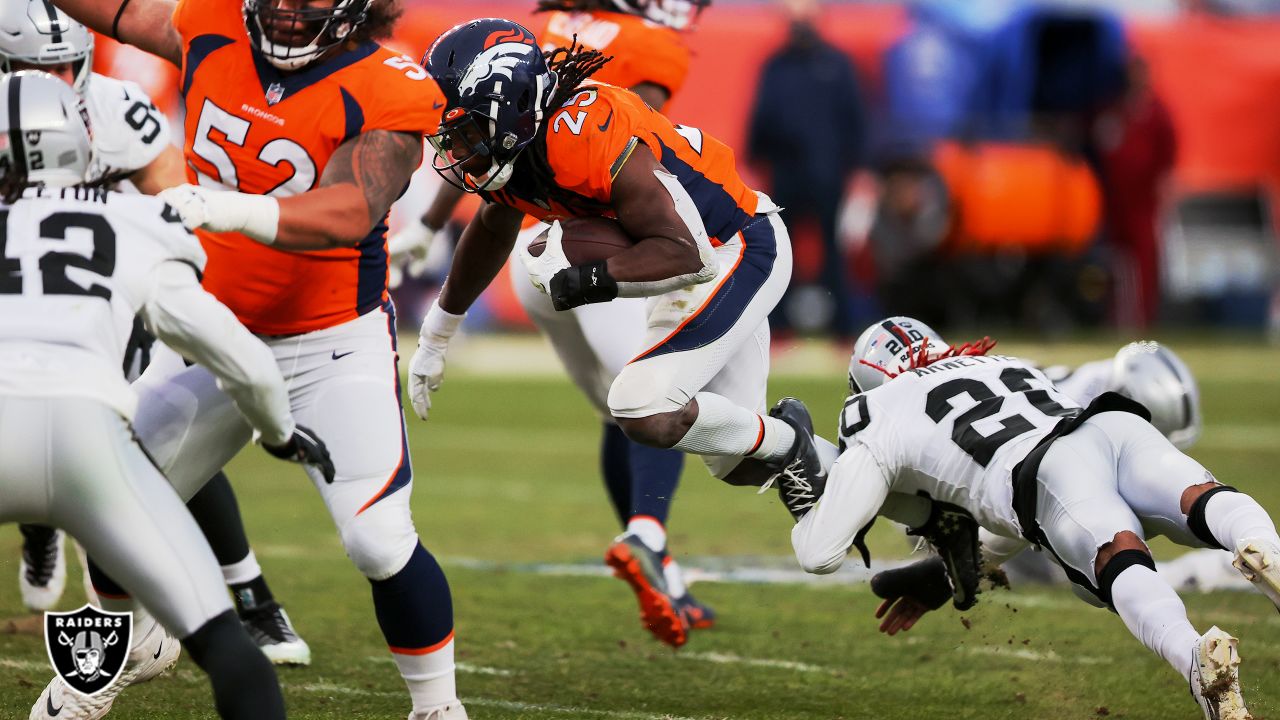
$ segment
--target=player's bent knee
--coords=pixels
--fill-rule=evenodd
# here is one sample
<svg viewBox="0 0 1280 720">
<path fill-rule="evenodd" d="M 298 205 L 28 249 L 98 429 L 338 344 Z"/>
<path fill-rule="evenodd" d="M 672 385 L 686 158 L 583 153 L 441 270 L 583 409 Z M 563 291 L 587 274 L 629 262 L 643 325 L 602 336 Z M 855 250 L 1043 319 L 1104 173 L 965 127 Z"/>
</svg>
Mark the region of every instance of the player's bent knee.
<svg viewBox="0 0 1280 720">
<path fill-rule="evenodd" d="M 687 426 L 682 433 L 676 430 L 680 425 L 677 413 L 665 413 L 637 418 L 615 417 L 614 419 L 629 439 L 637 443 L 648 446 L 662 448 L 669 448 L 675 445 L 687 430 Z"/>
<path fill-rule="evenodd" d="M 662 368 L 649 361 L 626 365 L 610 386 L 607 399 L 609 411 L 616 418 L 642 418 L 678 410 L 687 404 L 689 398 L 671 397 L 671 378 L 665 373 L 659 372 Z"/>
<path fill-rule="evenodd" d="M 360 572 L 371 580 L 383 580 L 392 576 L 405 567 L 418 543 L 417 534 L 411 524 L 406 528 L 398 528 L 365 521 L 358 517 L 341 530 L 341 538 L 347 554 Z"/>
<path fill-rule="evenodd" d="M 1193 535 L 1207 546 L 1213 548 L 1226 550 L 1214 536 L 1208 526 L 1205 514 L 1208 502 L 1215 495 L 1222 492 L 1239 492 L 1236 488 L 1214 482 L 1190 487 L 1184 493 L 1182 506 L 1188 508 L 1185 512 L 1187 519 L 1187 525 Z"/>
<path fill-rule="evenodd" d="M 1097 578 L 1099 598 L 1111 604 L 1111 589 L 1117 577 L 1128 568 L 1139 565 L 1155 570 L 1155 563 L 1144 541 L 1131 531 L 1121 531 L 1112 541 L 1100 548 L 1095 566 L 1095 574 Z"/>
</svg>

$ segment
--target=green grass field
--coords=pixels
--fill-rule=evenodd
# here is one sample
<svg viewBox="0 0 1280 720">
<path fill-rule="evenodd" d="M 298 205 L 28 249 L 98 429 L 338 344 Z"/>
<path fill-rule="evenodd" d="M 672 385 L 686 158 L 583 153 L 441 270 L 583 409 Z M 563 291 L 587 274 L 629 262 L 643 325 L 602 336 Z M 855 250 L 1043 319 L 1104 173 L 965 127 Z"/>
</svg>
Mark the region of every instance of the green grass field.
<svg viewBox="0 0 1280 720">
<path fill-rule="evenodd" d="M 1158 720 L 1200 717 L 1181 679 L 1128 635 L 1117 616 L 1079 602 L 1067 591 L 1037 587 L 987 593 L 965 620 L 948 607 L 903 636 L 881 637 L 871 616 L 876 600 L 864 585 L 835 582 L 796 584 L 699 581 L 693 590 L 720 613 L 720 623 L 675 652 L 655 642 L 639 624 L 633 597 L 624 584 L 595 571 L 616 527 L 596 470 L 597 420 L 537 342 L 473 340 L 458 348 L 429 423 L 409 420 L 416 473 L 413 502 L 420 535 L 445 566 L 454 591 L 460 692 L 473 718 L 877 718 L 1120 718 Z M 250 448 L 229 467 L 255 548 L 275 592 L 314 651 L 312 667 L 279 671 L 292 718 L 404 718 L 409 701 L 374 622 L 367 583 L 346 560 L 320 499 L 298 470 Z M 1251 493 L 1280 516 L 1280 350 L 1228 339 L 1202 338 L 1172 342 L 1200 377 L 1207 428 L 1194 454 L 1222 479 Z M 672 547 L 687 567 L 790 566 L 789 519 L 774 496 L 721 485 L 689 462 L 670 522 Z M 1256 718 L 1280 719 L 1280 616 L 1259 594 L 1224 592 L 1186 597 L 1193 622 L 1202 630 L 1215 623 L 1240 637 L 1245 689 Z M 830 431 L 842 400 L 844 357 L 816 344 L 780 356 L 769 395 L 794 394 L 810 402 L 821 431 Z M 207 683 L 186 658 L 173 673 L 125 692 L 116 703 L 112 718 L 213 718 Z M 0 633 L 0 718 L 22 718 L 51 675 L 40 636 Z M 1110 355 L 1119 343 L 1109 340 L 1051 346 L 1011 343 L 1000 349 L 1047 362 L 1075 362 Z M 0 530 L 0 618 L 22 615 L 17 588 L 18 532 Z M 871 541 L 877 557 L 902 557 L 908 548 L 883 522 Z M 64 608 L 82 603 L 74 561 Z M 1180 552 L 1161 540 L 1154 545 L 1161 558 Z"/>
</svg>

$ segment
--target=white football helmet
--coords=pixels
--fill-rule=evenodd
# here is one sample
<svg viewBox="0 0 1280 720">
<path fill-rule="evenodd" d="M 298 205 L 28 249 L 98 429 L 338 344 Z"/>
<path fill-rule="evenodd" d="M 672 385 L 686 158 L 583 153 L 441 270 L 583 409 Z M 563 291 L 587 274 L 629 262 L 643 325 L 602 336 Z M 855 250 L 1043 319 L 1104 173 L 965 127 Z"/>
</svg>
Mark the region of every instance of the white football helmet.
<svg viewBox="0 0 1280 720">
<path fill-rule="evenodd" d="M 82 183 L 90 163 L 92 142 L 87 113 L 82 100 L 64 81 L 49 73 L 27 70 L 0 76 L 0 99 L 3 103 L 3 117 L 10 118 L 10 124 L 0 126 L 0 180 L 22 186 L 41 184 L 54 187 L 69 187 Z"/>
<path fill-rule="evenodd" d="M 0 6 L 0 71 L 12 73 L 14 61 L 37 66 L 71 63 L 74 69 L 74 87 L 76 92 L 83 94 L 92 73 L 94 38 L 86 27 L 46 0 L 6 0 Z"/>
<path fill-rule="evenodd" d="M 919 352 L 926 341 L 932 352 L 941 353 L 949 347 L 937 332 L 921 321 L 906 316 L 894 316 L 878 322 L 867 328 L 856 341 L 848 369 L 850 392 L 855 393 L 866 392 L 882 384 L 892 376 L 888 373 L 896 373 L 909 365 L 912 355 Z"/>
<path fill-rule="evenodd" d="M 621 12 L 637 15 L 656 23 L 678 30 L 683 30 L 696 20 L 701 11 L 710 4 L 711 0 L 612 0 L 614 6 Z"/>
<path fill-rule="evenodd" d="M 1152 424 L 1178 448 L 1184 450 L 1192 446 L 1202 431 L 1202 420 L 1197 383 L 1189 369 L 1173 351 L 1153 341 L 1139 341 L 1128 344 L 1119 350 L 1114 358 L 1109 388 L 1143 404 L 1152 414 Z"/>
</svg>

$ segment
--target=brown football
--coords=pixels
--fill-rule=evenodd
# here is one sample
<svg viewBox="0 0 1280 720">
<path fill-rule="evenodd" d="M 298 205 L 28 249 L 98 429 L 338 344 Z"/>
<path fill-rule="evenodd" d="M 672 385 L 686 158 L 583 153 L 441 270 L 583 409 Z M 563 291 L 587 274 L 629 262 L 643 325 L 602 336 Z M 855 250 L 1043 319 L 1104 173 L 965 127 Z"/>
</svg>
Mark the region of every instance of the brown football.
<svg viewBox="0 0 1280 720">
<path fill-rule="evenodd" d="M 566 257 L 571 264 L 578 265 L 606 259 L 631 247 L 634 243 L 616 220 L 600 217 L 572 218 L 561 222 L 563 230 L 562 244 Z M 536 257 L 541 255 L 545 246 L 546 232 L 542 232 L 529 246 L 529 253 Z"/>
</svg>

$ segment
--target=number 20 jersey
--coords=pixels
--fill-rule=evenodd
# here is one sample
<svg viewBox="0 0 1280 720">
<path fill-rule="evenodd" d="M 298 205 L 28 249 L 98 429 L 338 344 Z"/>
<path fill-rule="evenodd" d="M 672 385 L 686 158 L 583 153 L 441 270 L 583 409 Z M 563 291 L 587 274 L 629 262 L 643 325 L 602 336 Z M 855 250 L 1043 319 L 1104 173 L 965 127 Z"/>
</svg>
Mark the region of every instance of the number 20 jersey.
<svg viewBox="0 0 1280 720">
<path fill-rule="evenodd" d="M 443 103 L 435 82 L 412 59 L 368 42 L 293 73 L 279 73 L 255 51 L 244 25 L 240 0 L 180 0 L 172 18 L 183 43 L 181 87 L 185 105 L 185 151 L 190 181 L 214 188 L 286 198 L 315 188 L 335 148 L 361 132 L 377 129 L 421 135 L 435 130 Z M 268 335 L 296 334 L 331 327 L 378 308 L 386 299 L 385 218 L 380 218 L 370 234 L 354 247 L 304 252 L 287 252 L 270 248 L 236 233 L 199 233 L 209 257 L 204 285 L 253 332 Z"/>
<path fill-rule="evenodd" d="M 870 391 L 849 397 L 841 413 L 839 427 L 840 450 L 860 443 L 892 478 L 892 491 L 909 494 L 926 493 L 933 499 L 958 505 L 970 511 L 981 525 L 1004 536 L 1017 537 L 1020 531 L 1012 506 L 1012 469 L 1065 416 L 1078 413 L 1081 406 L 1057 390 L 1037 368 L 1015 357 L 997 356 L 951 358 L 920 369 L 908 371 Z"/>
</svg>

